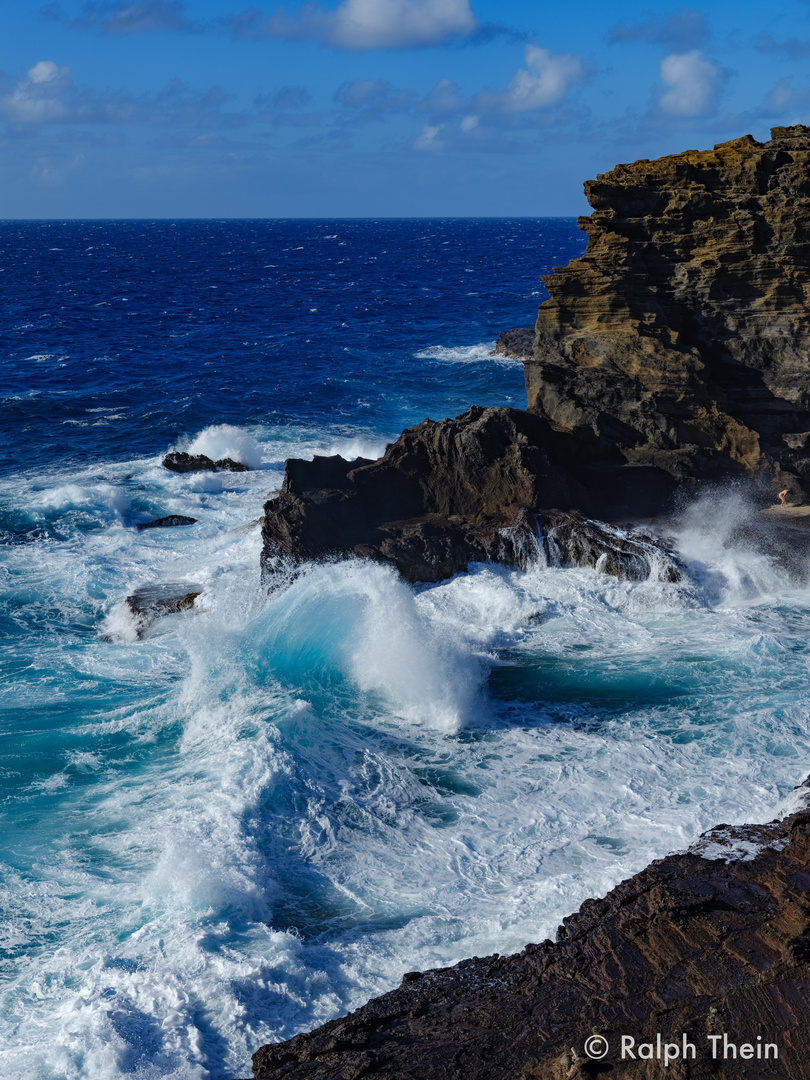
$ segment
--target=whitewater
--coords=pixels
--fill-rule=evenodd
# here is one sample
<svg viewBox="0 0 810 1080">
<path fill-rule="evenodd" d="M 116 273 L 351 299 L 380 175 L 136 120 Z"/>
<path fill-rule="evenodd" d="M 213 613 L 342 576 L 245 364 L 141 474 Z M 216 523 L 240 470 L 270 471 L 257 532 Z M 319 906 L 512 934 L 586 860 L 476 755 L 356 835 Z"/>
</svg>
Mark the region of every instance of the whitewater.
<svg viewBox="0 0 810 1080">
<path fill-rule="evenodd" d="M 3 309 L 2 584 L 3 682 L 0 857 L 0 1076 L 49 1080 L 229 1080 L 250 1075 L 251 1052 L 342 1014 L 400 983 L 402 974 L 551 938 L 564 915 L 716 824 L 770 819 L 783 796 L 810 771 L 810 713 L 807 699 L 809 588 L 803 566 L 786 567 L 745 528 L 756 512 L 742 490 L 710 491 L 659 526 L 687 569 L 682 581 L 625 582 L 590 571 L 534 565 L 525 572 L 480 563 L 440 585 L 409 587 L 389 568 L 353 560 L 313 565 L 271 590 L 259 580 L 260 518 L 289 457 L 379 455 L 404 425 L 483 404 L 523 405 L 521 365 L 489 354 L 498 330 L 528 322 L 543 293 L 539 275 L 582 251 L 575 222 L 537 219 L 499 222 L 1 223 L 7 269 L 18 287 Z M 201 593 L 193 608 L 139 626 L 124 600 L 137 588 L 167 581 Z M 176 475 L 160 464 L 170 448 L 242 460 L 252 471 Z M 137 525 L 168 513 L 195 517 L 194 526 L 138 531 Z"/>
</svg>

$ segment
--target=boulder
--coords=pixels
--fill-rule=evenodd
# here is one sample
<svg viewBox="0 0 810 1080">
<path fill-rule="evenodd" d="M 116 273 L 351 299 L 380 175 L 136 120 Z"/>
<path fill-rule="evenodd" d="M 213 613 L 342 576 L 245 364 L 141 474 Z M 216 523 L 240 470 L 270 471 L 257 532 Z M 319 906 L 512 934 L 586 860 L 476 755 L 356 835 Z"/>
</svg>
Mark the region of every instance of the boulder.
<svg viewBox="0 0 810 1080">
<path fill-rule="evenodd" d="M 125 598 L 125 603 L 136 623 L 139 637 L 158 618 L 165 615 L 178 613 L 192 608 L 203 587 L 190 582 L 180 581 L 141 586 Z"/>
<path fill-rule="evenodd" d="M 532 357 L 535 334 L 535 326 L 517 328 L 502 332 L 497 339 L 491 355 L 501 355 L 518 360 L 524 360 Z"/>
<path fill-rule="evenodd" d="M 162 463 L 164 467 L 174 472 L 183 473 L 188 473 L 202 471 L 216 471 L 216 466 L 213 460 L 205 455 L 191 455 L 186 452 L 172 451 L 165 456 Z"/>
</svg>

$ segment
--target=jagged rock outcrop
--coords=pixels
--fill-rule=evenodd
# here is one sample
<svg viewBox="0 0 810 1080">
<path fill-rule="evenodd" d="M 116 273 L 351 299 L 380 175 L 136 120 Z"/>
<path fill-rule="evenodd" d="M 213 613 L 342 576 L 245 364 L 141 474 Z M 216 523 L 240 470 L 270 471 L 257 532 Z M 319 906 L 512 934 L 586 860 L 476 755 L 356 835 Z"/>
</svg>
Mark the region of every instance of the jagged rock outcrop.
<svg viewBox="0 0 810 1080">
<path fill-rule="evenodd" d="M 200 454 L 194 455 L 181 451 L 172 451 L 165 456 L 162 463 L 165 468 L 178 473 L 186 473 L 204 471 L 215 471 L 219 470 L 237 472 L 251 471 L 248 466 L 229 457 L 215 461 L 207 455 Z"/>
<path fill-rule="evenodd" d="M 524 360 L 532 357 L 535 335 L 535 326 L 521 327 L 505 331 L 499 334 L 492 352 L 493 355 L 502 355 L 513 359 Z"/>
<path fill-rule="evenodd" d="M 169 582 L 142 586 L 126 597 L 125 604 L 134 620 L 139 638 L 155 620 L 165 615 L 178 613 L 192 608 L 204 587 L 190 582 Z"/>
<path fill-rule="evenodd" d="M 439 581 L 465 569 L 470 561 L 490 560 L 524 568 L 537 558 L 563 565 L 582 565 L 633 578 L 651 576 L 663 556 L 651 538 L 635 538 L 577 516 L 541 508 L 587 504 L 599 516 L 618 511 L 632 515 L 634 497 L 644 491 L 641 480 L 629 491 L 600 473 L 595 480 L 589 465 L 578 466 L 567 436 L 558 436 L 545 419 L 518 409 L 475 407 L 459 417 L 436 422 L 428 420 L 404 432 L 379 461 L 334 457 L 287 461 L 281 495 L 265 504 L 263 565 L 270 572 L 280 556 L 307 559 L 343 555 L 363 556 L 394 564 L 407 581 Z M 668 578 L 673 581 L 678 573 L 670 556 Z"/>
<path fill-rule="evenodd" d="M 678 494 L 689 494 L 703 482 L 749 477 L 772 489 L 790 487 L 795 501 L 810 493 L 810 127 L 774 128 L 772 141 L 760 144 L 748 135 L 714 148 L 619 166 L 584 186 L 595 213 L 579 222 L 590 238 L 585 255 L 544 278 L 551 298 L 539 308 L 533 357 L 525 362 L 529 411 L 478 408 L 452 420 L 425 423 L 404 433 L 379 463 L 289 462 L 282 497 L 266 506 L 264 564 L 283 551 L 303 558 L 335 553 L 365 554 L 394 562 L 408 580 L 440 580 L 480 557 L 521 564 L 503 531 L 553 506 L 613 522 L 667 514 Z M 500 348 L 519 351 L 524 330 L 501 335 Z"/>
<path fill-rule="evenodd" d="M 578 222 L 589 238 L 586 254 L 543 278 L 551 298 L 539 308 L 533 359 L 526 364 L 527 405 L 550 419 L 561 431 L 606 437 L 626 462 L 657 466 L 679 480 L 753 474 L 810 495 L 810 127 L 774 127 L 770 142 L 760 143 L 748 135 L 700 153 L 695 151 L 619 166 L 584 185 L 594 213 Z"/>
<path fill-rule="evenodd" d="M 255 1080 L 346 1080 L 360 1076 L 389 1080 L 575 1080 L 597 1076 L 607 1080 L 648 1080 L 665 1075 L 677 1080 L 808 1080 L 810 1073 L 810 823 L 807 782 L 794 793 L 794 814 L 763 826 L 716 826 L 686 853 L 659 860 L 599 900 L 589 900 L 558 929 L 557 941 L 527 946 L 521 954 L 468 959 L 451 968 L 405 974 L 401 986 L 343 1018 L 280 1044 L 264 1046 L 253 1057 Z"/>
</svg>

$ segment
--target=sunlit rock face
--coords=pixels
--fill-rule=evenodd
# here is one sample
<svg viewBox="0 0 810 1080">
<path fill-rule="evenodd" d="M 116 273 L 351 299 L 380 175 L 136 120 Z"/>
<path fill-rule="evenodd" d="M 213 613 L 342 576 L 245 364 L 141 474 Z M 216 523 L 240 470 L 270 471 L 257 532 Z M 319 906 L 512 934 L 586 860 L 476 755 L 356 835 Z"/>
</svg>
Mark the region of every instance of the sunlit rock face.
<svg viewBox="0 0 810 1080">
<path fill-rule="evenodd" d="M 578 222 L 589 238 L 586 254 L 543 278 L 551 298 L 539 308 L 533 358 L 525 363 L 529 409 L 547 416 L 558 430 L 579 433 L 619 451 L 626 463 L 657 467 L 678 480 L 754 474 L 810 495 L 810 127 L 773 128 L 771 141 L 761 144 L 748 135 L 703 152 L 690 152 L 622 165 L 584 185 L 594 213 Z"/>
</svg>

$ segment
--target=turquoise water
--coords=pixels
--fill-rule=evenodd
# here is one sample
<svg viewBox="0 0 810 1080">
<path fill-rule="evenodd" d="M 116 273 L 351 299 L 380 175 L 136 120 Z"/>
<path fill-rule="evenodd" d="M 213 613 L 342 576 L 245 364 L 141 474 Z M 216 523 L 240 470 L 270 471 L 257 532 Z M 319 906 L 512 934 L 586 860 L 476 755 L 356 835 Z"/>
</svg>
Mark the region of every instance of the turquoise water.
<svg viewBox="0 0 810 1080">
<path fill-rule="evenodd" d="M 670 528 L 689 573 L 683 583 L 622 582 L 587 571 L 535 567 L 525 573 L 482 564 L 439 586 L 409 588 L 384 567 L 352 561 L 316 566 L 269 596 L 259 583 L 259 516 L 288 456 L 377 454 L 403 425 L 482 403 L 523 404 L 521 365 L 488 356 L 497 331 L 529 321 L 543 293 L 537 274 L 577 254 L 582 244 L 572 221 L 363 223 L 200 223 L 173 242 L 169 223 L 6 223 L 8 256 L 19 285 L 5 314 L 2 591 L 3 644 L 0 1076 L 79 1080 L 234 1077 L 248 1075 L 251 1051 L 333 1017 L 396 985 L 405 973 L 550 937 L 564 914 L 716 823 L 768 819 L 781 796 L 810 771 L 807 683 L 809 594 L 802 575 L 782 569 L 734 528 L 754 512 L 740 493 L 728 492 L 689 507 Z M 178 581 L 202 590 L 194 610 L 157 619 L 140 637 L 123 599 L 139 585 Z M 253 472 L 177 476 L 159 464 L 171 446 L 243 458 Z M 192 528 L 137 532 L 136 523 L 170 512 L 199 518 Z M 230 289 L 227 304 L 206 294 Z"/>
</svg>

